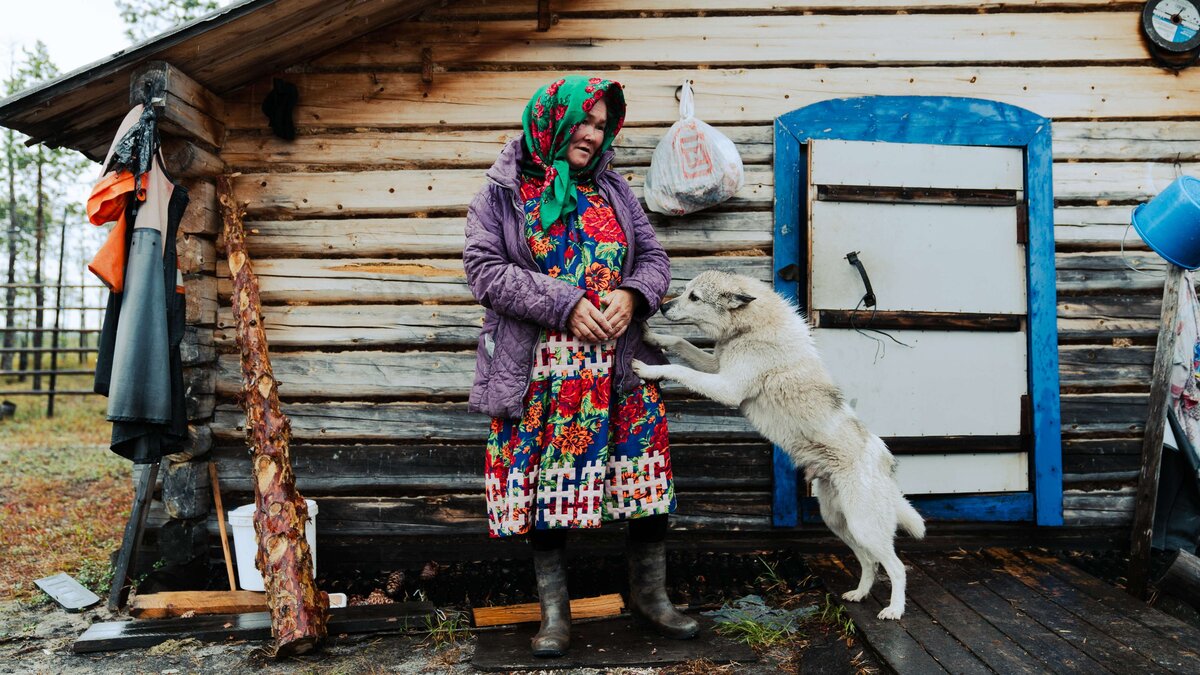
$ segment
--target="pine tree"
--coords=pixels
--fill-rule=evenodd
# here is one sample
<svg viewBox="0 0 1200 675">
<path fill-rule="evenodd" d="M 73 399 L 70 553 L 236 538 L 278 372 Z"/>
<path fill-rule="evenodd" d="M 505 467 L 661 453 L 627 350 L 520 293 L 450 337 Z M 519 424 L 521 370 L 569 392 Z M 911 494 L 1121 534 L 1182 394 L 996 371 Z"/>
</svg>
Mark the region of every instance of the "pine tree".
<svg viewBox="0 0 1200 675">
<path fill-rule="evenodd" d="M 143 41 L 215 10 L 222 4 L 214 0 L 115 0 L 116 7 L 127 26 L 125 34 L 131 42 L 136 43 Z"/>
</svg>

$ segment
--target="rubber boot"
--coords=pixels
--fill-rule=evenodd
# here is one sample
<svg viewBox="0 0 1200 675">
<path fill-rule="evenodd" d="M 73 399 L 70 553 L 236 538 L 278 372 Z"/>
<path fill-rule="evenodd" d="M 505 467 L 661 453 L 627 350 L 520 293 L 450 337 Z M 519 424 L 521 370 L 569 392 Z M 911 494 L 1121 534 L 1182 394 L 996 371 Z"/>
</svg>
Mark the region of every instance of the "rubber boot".
<svg viewBox="0 0 1200 675">
<path fill-rule="evenodd" d="M 689 639 L 695 637 L 700 629 L 697 621 L 677 611 L 667 596 L 665 585 L 666 577 L 665 546 L 663 542 L 648 543 L 628 541 L 628 560 L 630 591 L 630 610 L 633 615 L 654 627 L 661 635 L 673 639 Z"/>
<path fill-rule="evenodd" d="M 557 549 L 549 551 L 534 551 L 534 564 L 541 615 L 541 624 L 540 629 L 531 642 L 532 654 L 537 657 L 562 657 L 569 647 L 571 622 L 566 569 L 564 562 L 564 549 Z"/>
</svg>

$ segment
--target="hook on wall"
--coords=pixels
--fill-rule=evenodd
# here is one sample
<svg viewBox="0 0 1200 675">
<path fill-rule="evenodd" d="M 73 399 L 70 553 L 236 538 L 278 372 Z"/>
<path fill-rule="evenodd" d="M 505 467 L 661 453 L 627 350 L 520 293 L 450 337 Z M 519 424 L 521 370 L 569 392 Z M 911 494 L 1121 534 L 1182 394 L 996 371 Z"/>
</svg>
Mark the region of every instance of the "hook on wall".
<svg viewBox="0 0 1200 675">
<path fill-rule="evenodd" d="M 679 103 L 681 100 L 682 85 L 678 85 L 675 89 L 674 96 Z M 693 79 L 686 80 L 691 87 L 694 93 L 695 91 L 695 84 Z"/>
</svg>

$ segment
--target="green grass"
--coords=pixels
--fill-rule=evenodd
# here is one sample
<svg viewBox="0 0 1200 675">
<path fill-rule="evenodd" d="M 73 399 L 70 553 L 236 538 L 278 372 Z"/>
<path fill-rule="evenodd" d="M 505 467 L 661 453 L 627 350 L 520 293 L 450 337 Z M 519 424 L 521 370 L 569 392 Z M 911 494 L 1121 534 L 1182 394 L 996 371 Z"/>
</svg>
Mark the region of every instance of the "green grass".
<svg viewBox="0 0 1200 675">
<path fill-rule="evenodd" d="M 852 637 L 856 632 L 856 626 L 841 603 L 836 601 L 831 594 L 826 594 L 821 614 L 814 619 L 829 626 L 838 631 L 843 638 Z"/>
<path fill-rule="evenodd" d="M 785 629 L 774 629 L 752 620 L 746 619 L 741 621 L 719 624 L 715 629 L 718 634 L 746 644 L 755 650 L 766 649 L 781 644 L 790 640 L 798 634 L 789 632 Z"/>
<path fill-rule="evenodd" d="M 464 614 L 459 612 L 436 609 L 434 615 L 426 617 L 426 627 L 428 634 L 425 640 L 437 650 L 457 646 L 459 642 L 469 636 L 470 632 L 468 623 Z"/>
<path fill-rule="evenodd" d="M 104 417 L 106 399 L 95 396 L 58 396 L 55 418 L 45 418 L 45 397 L 6 397 L 18 404 L 15 417 L 0 422 L 0 599 L 17 599 L 34 604 L 45 596 L 31 583 L 37 578 L 66 571 L 99 595 L 108 591 L 109 553 L 118 547 L 133 495 L 130 463 L 107 450 L 110 428 Z M 62 389 L 89 389 L 91 376 L 64 376 L 58 381 Z M 32 388 L 32 378 L 19 382 L 0 377 L 0 389 Z M 66 366 L 76 368 L 73 357 Z"/>
</svg>

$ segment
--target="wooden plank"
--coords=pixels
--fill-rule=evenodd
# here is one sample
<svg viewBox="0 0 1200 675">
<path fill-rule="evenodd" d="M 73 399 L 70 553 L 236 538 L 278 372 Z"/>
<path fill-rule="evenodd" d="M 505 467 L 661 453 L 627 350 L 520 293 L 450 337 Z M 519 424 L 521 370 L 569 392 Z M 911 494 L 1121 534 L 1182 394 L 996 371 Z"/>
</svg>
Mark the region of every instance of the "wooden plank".
<svg viewBox="0 0 1200 675">
<path fill-rule="evenodd" d="M 347 441 L 397 443 L 437 439 L 443 441 L 476 441 L 486 438 L 488 417 L 467 413 L 465 403 L 347 402 L 343 403 L 292 403 L 281 406 L 292 423 L 292 437 L 300 442 L 337 439 Z M 736 411 L 707 401 L 678 401 L 668 408 L 668 419 L 671 426 L 672 441 L 759 441 L 759 436 Z M 222 441 L 243 440 L 245 416 L 237 405 L 221 405 L 216 408 L 212 425 L 214 437 Z"/>
<path fill-rule="evenodd" d="M 1071 645 L 1060 636 L 1048 632 L 1028 615 L 1011 605 L 1010 601 L 978 583 L 978 574 L 965 572 L 942 556 L 915 556 L 910 559 L 954 595 L 1041 662 L 1043 666 L 1055 672 L 1094 673 L 1110 672 L 1107 668 Z"/>
<path fill-rule="evenodd" d="M 179 229 L 182 233 L 192 235 L 202 235 L 213 239 L 220 232 L 221 222 L 217 206 L 216 189 L 214 184 L 207 179 L 193 178 L 179 181 L 188 189 L 189 197 L 189 202 L 180 221 Z"/>
<path fill-rule="evenodd" d="M 248 221 L 247 246 L 256 261 L 273 257 L 372 258 L 387 257 L 399 254 L 408 257 L 461 255 L 464 244 L 465 217 L 440 218 L 434 217 L 386 218 Z M 753 249 L 771 250 L 771 213 L 763 211 L 743 212 L 704 212 L 682 217 L 671 217 L 649 214 L 660 242 L 673 255 L 692 253 L 712 253 Z"/>
<path fill-rule="evenodd" d="M 1173 672 L 1186 672 L 1200 670 L 1200 656 L 1188 643 L 1160 634 L 1157 628 L 1148 626 L 1136 619 L 1137 615 L 1162 615 L 1143 604 L 1131 601 L 1117 590 L 1069 566 L 1065 571 L 1092 590 L 1092 594 L 1077 584 L 1069 583 L 1053 573 L 1058 561 L 1048 556 L 1038 555 L 1036 561 L 1027 554 L 988 548 L 984 553 L 999 563 L 1005 571 L 1018 580 L 1129 647 L 1156 664 Z M 1098 597 L 1106 597 L 1115 603 L 1102 602 Z"/>
<path fill-rule="evenodd" d="M 1061 396 L 1062 412 L 1062 427 L 1064 433 L 1071 432 L 1081 436 L 1086 434 L 1096 437 L 1109 437 L 1116 433 L 1141 434 L 1144 427 L 1147 396 L 1131 394 L 1105 394 L 1065 394 Z"/>
<path fill-rule="evenodd" d="M 1057 251 L 1076 251 L 1106 249 L 1119 251 L 1122 246 L 1128 251 L 1148 251 L 1148 247 L 1129 226 L 1133 206 L 1063 206 L 1055 209 L 1055 243 Z"/>
<path fill-rule="evenodd" d="M 493 164 L 506 143 L 522 131 L 515 123 L 510 129 L 452 129 L 376 131 L 356 130 L 352 133 L 334 134 L 317 132 L 301 134 L 291 141 L 266 133 L 241 132 L 230 136 L 221 150 L 221 158 L 237 169 L 247 172 L 285 168 L 314 171 L 349 167 L 358 168 L 424 169 L 437 168 L 488 168 Z M 615 164 L 620 167 L 649 166 L 654 149 L 667 130 L 667 126 L 623 128 L 612 146 L 616 152 Z M 717 126 L 717 130 L 734 142 L 744 165 L 770 164 L 772 156 L 771 128 L 767 125 L 743 126 Z"/>
<path fill-rule="evenodd" d="M 994 562 L 984 558 L 976 551 L 951 556 L 968 575 L 976 575 L 980 582 L 1001 597 L 1007 599 L 1012 606 L 1037 621 L 1047 631 L 1059 636 L 1080 651 L 1103 665 L 1111 672 L 1122 675 L 1140 675 L 1144 673 L 1164 674 L 1168 672 L 1140 655 L 1108 634 L 1069 612 L 1042 595 L 1027 587 L 1008 573 L 997 573 Z"/>
<path fill-rule="evenodd" d="M 1164 433 L 1174 364 L 1178 322 L 1180 315 L 1180 286 L 1185 278 L 1194 283 L 1184 269 L 1175 265 L 1169 265 L 1163 292 L 1160 327 L 1152 369 L 1147 416 L 1142 448 L 1142 458 L 1131 538 L 1127 591 L 1136 597 L 1143 598 L 1147 591 L 1155 512 L 1157 500 Z"/>
<path fill-rule="evenodd" d="M 553 7 L 554 13 L 566 16 L 610 15 L 621 12 L 633 14 L 651 13 L 655 15 L 698 14 L 713 12 L 739 12 L 769 14 L 834 11 L 875 12 L 890 12 L 900 10 L 913 12 L 957 10 L 961 11 L 1018 10 L 1023 9 L 1060 8 L 1100 10 L 1123 6 L 1110 0 L 989 0 L 982 2 L 967 0 L 938 0 L 931 2 L 916 0 L 831 0 L 782 2 L 778 0 L 640 0 L 633 2 L 622 0 L 557 0 Z M 525 0 L 460 0 L 452 5 L 428 9 L 423 16 L 436 19 L 469 16 L 534 16 L 535 5 Z"/>
<path fill-rule="evenodd" d="M 672 124 L 679 116 L 674 91 L 683 78 L 694 80 L 695 91 L 704 103 L 700 113 L 709 124 L 753 125 L 770 123 L 777 116 L 799 107 L 836 97 L 937 94 L 988 99 L 1030 108 L 1047 117 L 1083 119 L 1143 118 L 1166 119 L 1200 116 L 1200 73 L 1191 69 L 1175 74 L 1155 67 L 1125 66 L 1101 67 L 1049 67 L 1032 72 L 1026 67 L 963 68 L 927 67 L 809 69 L 799 68 L 591 71 L 595 76 L 615 79 L 625 84 L 627 100 L 638 102 L 627 111 L 629 125 Z M 368 73 L 298 73 L 290 75 L 301 91 L 295 117 L 298 126 L 395 128 L 451 125 L 460 126 L 494 125 L 497 120 L 518 120 L 529 96 L 548 80 L 542 71 L 488 73 L 488 86 L 481 89 L 477 72 L 439 72 L 436 86 L 427 97 L 414 93 L 421 91 L 420 73 Z M 272 85 L 267 77 L 232 93 L 227 100 L 227 127 L 244 129 L 262 129 L 260 103 Z"/>
<path fill-rule="evenodd" d="M 1072 342 L 1111 343 L 1118 338 L 1151 338 L 1157 334 L 1161 298 L 1157 295 L 1116 294 L 1076 296 L 1064 295 L 1059 299 L 1057 310 L 1060 342 Z"/>
<path fill-rule="evenodd" d="M 846 612 L 854 621 L 858 629 L 858 633 L 893 673 L 905 674 L 943 673 L 947 672 L 904 628 L 899 622 L 877 619 L 876 615 L 883 607 L 874 597 L 869 597 L 858 603 L 841 603 Z M 806 561 L 811 569 L 826 580 L 827 588 L 852 587 L 855 581 L 843 562 L 837 557 L 831 555 L 807 556 Z"/>
<path fill-rule="evenodd" d="M 1029 457 L 1027 452 L 1009 452 L 985 454 L 929 454 L 898 456 L 895 477 L 904 494 L 955 494 L 1021 492 L 1029 490 Z"/>
<path fill-rule="evenodd" d="M 140 546 L 149 509 L 149 504 L 152 499 L 156 480 L 159 470 L 158 461 L 143 465 L 138 474 L 133 505 L 123 533 L 121 546 L 114 562 L 110 585 L 111 589 L 107 605 L 110 611 L 116 611 L 124 606 L 131 585 L 132 565 Z"/>
<path fill-rule="evenodd" d="M 884 338 L 847 329 L 820 329 L 812 332 L 827 368 L 862 421 L 878 436 L 1008 435 L 1021 433 L 1021 396 L 1027 392 L 1028 382 L 1025 368 L 1013 367 L 992 374 L 988 387 L 982 390 L 974 386 L 978 364 L 994 360 L 1011 364 L 1026 364 L 1026 336 L 1022 333 L 998 333 L 894 330 L 889 332 L 902 346 Z M 886 342 L 882 359 L 877 357 L 881 339 Z M 963 391 L 975 391 L 972 397 L 962 397 Z M 870 312 L 863 312 L 864 324 Z"/>
<path fill-rule="evenodd" d="M 381 31 L 377 37 L 313 60 L 312 67 L 322 69 L 366 66 L 391 69 L 418 65 L 422 47 L 431 47 L 437 64 L 454 70 L 474 65 L 524 66 L 531 61 L 561 64 L 565 69 L 574 64 L 610 63 L 625 66 L 751 65 L 836 64 L 944 64 L 978 62 L 984 53 L 988 62 L 1093 63 L 1147 61 L 1147 55 L 1136 34 L 1131 35 L 1128 26 L 1140 18 L 1136 12 L 1011 13 L 1001 17 L 981 13 L 890 15 L 776 15 L 766 21 L 760 16 L 673 17 L 670 21 L 642 18 L 580 18 L 560 16 L 552 32 L 533 32 L 527 20 L 397 23 Z M 1061 41 L 1059 30 L 1089 36 L 1077 44 Z M 906 40 L 887 39 L 895 34 L 904 34 Z M 960 48 L 968 42 L 973 49 Z"/>
<path fill-rule="evenodd" d="M 271 638 L 270 614 L 264 611 L 246 614 L 229 614 L 167 619 L 103 622 L 93 624 L 71 647 L 75 654 L 92 653 L 122 649 L 151 647 L 169 640 L 191 638 L 206 642 L 222 642 L 230 640 L 266 641 Z M 373 605 L 330 609 L 329 629 L 333 634 L 396 631 L 425 627 L 435 610 L 431 602 L 407 602 L 384 605 Z"/>
<path fill-rule="evenodd" d="M 477 192 L 485 185 L 484 171 L 476 169 L 449 169 L 442 170 L 375 171 L 307 173 L 260 173 L 239 175 L 234 182 L 239 200 L 246 202 L 248 216 L 261 218 L 284 215 L 294 217 L 409 214 L 450 211 L 464 212 Z M 721 206 L 725 210 L 752 207 L 765 207 L 771 201 L 771 180 L 769 172 L 750 169 L 745 172 L 745 185 L 734 197 Z M 635 193 L 640 197 L 644 180 L 644 171 L 624 171 Z"/>
<path fill-rule="evenodd" d="M 263 321 L 269 343 L 274 347 L 375 348 L 406 346 L 420 346 L 441 348 L 472 347 L 477 344 L 484 316 L 484 309 L 476 305 L 396 305 L 348 304 L 319 306 L 297 305 L 278 305 L 263 307 Z M 216 345 L 227 350 L 235 347 L 232 311 L 227 307 L 222 307 L 214 336 Z"/>
<path fill-rule="evenodd" d="M 947 671 L 959 675 L 974 673 L 981 674 L 994 672 L 976 656 L 947 628 L 935 621 L 921 606 L 910 600 L 906 602 L 904 615 L 898 623 Z M 890 600 L 890 586 L 883 583 L 877 583 L 873 586 L 871 594 L 875 601 L 884 607 Z M 910 597 L 913 592 L 911 585 L 906 591 Z M 912 577 L 907 572 L 906 564 L 906 580 Z"/>
<path fill-rule="evenodd" d="M 907 594 L 908 602 L 919 606 L 935 621 L 987 665 L 998 673 L 1030 673 L 1049 672 L 1032 656 L 962 601 L 945 590 L 935 578 L 929 576 L 919 565 L 907 564 L 906 568 Z M 904 557 L 911 561 L 912 555 L 908 554 Z"/>
<path fill-rule="evenodd" d="M 316 304 L 353 302 L 361 303 L 415 302 L 474 303 L 474 298 L 467 286 L 461 260 L 429 259 L 400 260 L 386 259 L 326 260 L 318 259 L 274 259 L 256 261 L 256 270 L 264 303 L 303 302 Z M 672 261 L 672 284 L 668 294 L 678 294 L 686 283 L 705 269 L 718 268 L 730 269 L 766 281 L 770 276 L 769 257 L 756 255 L 685 258 Z M 223 303 L 230 293 L 227 263 L 221 260 L 217 269 Z M 215 305 L 212 309 L 215 321 Z"/>
<path fill-rule="evenodd" d="M 808 143 L 812 173 L 809 180 L 812 185 L 926 188 L 968 190 L 1024 190 L 1023 162 L 1024 154 L 1021 149 L 957 145 L 938 145 L 847 140 L 813 140 Z"/>
<path fill-rule="evenodd" d="M 1153 348 L 1144 346 L 1100 347 L 1061 345 L 1059 349 L 1060 379 L 1063 391 L 1075 392 L 1124 390 L 1142 392 L 1146 391 L 1154 354 Z"/>
<path fill-rule="evenodd" d="M 945 312 L 907 312 L 869 311 L 869 320 L 859 311 L 818 309 L 809 313 L 814 328 L 853 328 L 868 322 L 872 328 L 883 330 L 897 329 L 920 330 L 973 330 L 1002 332 L 1020 331 L 1023 327 L 1023 317 L 1018 315 L 988 314 L 968 314 Z"/>
<path fill-rule="evenodd" d="M 296 445 L 293 449 L 293 465 L 298 487 L 307 496 L 318 500 L 328 495 L 349 496 L 394 496 L 407 493 L 481 490 L 483 485 L 486 429 L 482 437 L 466 443 L 419 443 L 408 445 L 361 444 L 353 445 Z M 691 443 L 672 438 L 671 449 L 673 476 L 689 490 L 711 490 L 722 489 L 761 491 L 770 488 L 770 447 L 763 442 L 719 442 L 711 444 Z M 244 447 L 225 445 L 214 450 L 224 492 L 230 499 L 251 500 L 253 493 L 249 462 Z"/>
<path fill-rule="evenodd" d="M 166 161 L 166 171 L 174 178 L 214 176 L 224 173 L 227 169 L 221 158 L 196 144 L 184 139 L 168 137 L 163 139 L 162 144 L 164 154 Z"/>
<path fill-rule="evenodd" d="M 212 326 L 216 320 L 218 303 L 217 299 L 218 283 L 215 277 L 197 274 L 185 277 L 185 320 L 188 325 Z"/>
<path fill-rule="evenodd" d="M 1025 248 L 1016 241 L 1016 208 L 853 203 L 815 201 L 812 205 L 809 235 L 813 265 L 811 272 L 811 300 L 813 309 L 852 310 L 859 306 L 865 290 L 858 271 L 844 260 L 848 252 L 857 252 L 872 281 L 879 311 L 910 311 L 1008 314 L 1027 313 Z M 937 277 L 913 273 L 916 269 L 938 269 Z M 986 284 L 967 283 L 968 279 L 988 279 Z"/>
<path fill-rule="evenodd" d="M 540 621 L 541 617 L 540 606 L 537 602 L 497 607 L 476 607 L 472 610 L 475 627 L 507 625 Z M 578 598 L 570 601 L 570 615 L 572 620 L 616 616 L 624 610 L 624 603 L 620 594 L 610 594 L 601 596 L 586 598 Z"/>
<path fill-rule="evenodd" d="M 265 593 L 248 591 L 182 591 L 137 595 L 130 603 L 129 611 L 131 616 L 140 619 L 156 619 L 170 617 L 176 617 L 192 611 L 197 615 L 214 614 L 237 614 L 266 611 Z"/>
<path fill-rule="evenodd" d="M 1154 292 L 1162 287 L 1164 271 L 1168 265 L 1161 257 L 1149 252 L 1127 252 L 1123 256 L 1118 253 L 1063 253 L 1055 256 L 1057 288 L 1060 293 L 1098 293 L 1123 287 L 1128 292 Z M 1134 271 L 1130 266 L 1142 271 Z"/>
<path fill-rule="evenodd" d="M 1074 122 L 1056 122 L 1052 130 L 1055 160 L 1147 160 L 1172 162 L 1200 160 L 1200 121 L 1146 120 L 1135 122 L 1118 121 L 1114 122 L 1086 121 Z"/>
<path fill-rule="evenodd" d="M 332 216 L 340 218 L 357 215 L 384 216 L 437 213 L 464 213 L 472 198 L 485 183 L 483 169 L 414 169 L 241 174 L 234 182 L 240 199 L 247 201 L 248 220 L 270 220 L 276 217 L 309 218 Z M 1059 163 L 1054 170 L 1054 193 L 1058 204 L 1082 204 L 1123 200 L 1143 201 L 1152 197 L 1175 178 L 1178 171 L 1173 164 L 1162 162 Z M 771 200 L 774 178 L 772 172 L 748 166 L 745 178 L 746 184 L 733 198 L 719 207 L 716 212 L 766 208 Z M 640 199 L 645 173 L 645 167 L 632 167 L 621 170 Z M 1183 164 L 1180 170 L 1186 173 L 1200 173 L 1200 164 Z M 1130 234 L 1128 240 L 1137 242 L 1136 234 Z"/>
</svg>

